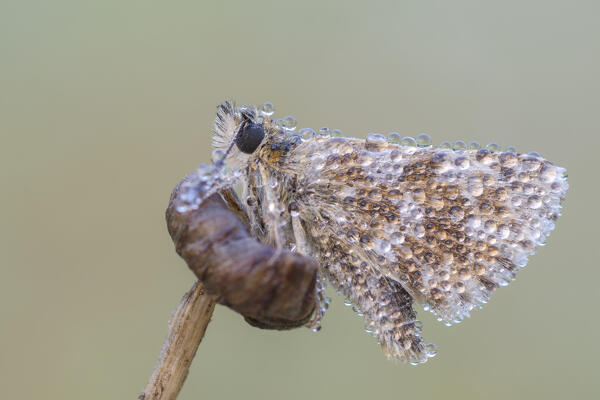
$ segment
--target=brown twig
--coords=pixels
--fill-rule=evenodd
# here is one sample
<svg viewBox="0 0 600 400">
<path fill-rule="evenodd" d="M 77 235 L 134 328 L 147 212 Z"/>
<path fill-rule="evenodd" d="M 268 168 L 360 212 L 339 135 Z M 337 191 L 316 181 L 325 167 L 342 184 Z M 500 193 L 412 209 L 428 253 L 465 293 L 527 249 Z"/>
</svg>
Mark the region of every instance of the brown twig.
<svg viewBox="0 0 600 400">
<path fill-rule="evenodd" d="M 225 305 L 244 316 L 247 322 L 260 328 L 285 330 L 302 326 L 309 321 L 316 304 L 316 294 L 315 289 L 317 265 L 313 259 L 284 249 L 276 249 L 260 242 L 250 234 L 245 217 L 234 192 L 227 189 L 204 200 L 196 210 L 177 212 L 177 206 L 182 184 L 175 188 L 166 212 L 168 229 L 178 254 L 184 259 L 209 294 L 215 295 L 219 304 Z M 185 177 L 182 183 L 191 178 Z"/>
<path fill-rule="evenodd" d="M 174 313 L 169 323 L 169 330 L 153 373 L 146 387 L 138 399 L 143 400 L 175 400 L 188 374 L 189 368 L 204 334 L 213 312 L 215 305 L 214 297 L 205 294 L 201 282 L 196 282 L 192 288 L 186 293 Z"/>
<path fill-rule="evenodd" d="M 177 251 L 199 280 L 183 298 L 169 324 L 169 331 L 153 373 L 139 400 L 172 400 L 176 398 L 186 378 L 191 363 L 209 322 L 216 303 L 224 304 L 242 315 L 249 324 L 262 328 L 284 330 L 302 326 L 309 321 L 316 304 L 316 294 L 315 290 L 317 265 L 311 258 L 292 253 L 288 250 L 277 250 L 261 243 L 251 236 L 248 230 L 248 220 L 233 190 L 225 190 L 204 200 L 197 210 L 179 212 L 176 207 L 182 184 L 191 177 L 187 177 L 174 188 L 166 213 L 167 226 Z"/>
</svg>

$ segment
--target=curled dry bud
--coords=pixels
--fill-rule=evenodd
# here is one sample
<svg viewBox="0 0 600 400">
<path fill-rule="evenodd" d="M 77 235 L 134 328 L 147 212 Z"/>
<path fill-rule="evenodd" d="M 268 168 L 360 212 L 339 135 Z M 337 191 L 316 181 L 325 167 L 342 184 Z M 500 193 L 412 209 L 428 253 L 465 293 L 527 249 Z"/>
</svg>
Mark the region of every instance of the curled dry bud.
<svg viewBox="0 0 600 400">
<path fill-rule="evenodd" d="M 244 216 L 234 191 L 225 190 L 206 199 L 197 209 L 178 213 L 175 208 L 175 201 L 179 195 L 181 184 L 190 178 L 186 177 L 174 188 L 166 213 L 168 229 L 177 251 L 204 286 L 208 294 L 214 295 L 219 303 L 227 306 L 244 316 L 247 322 L 258 327 L 268 329 L 290 329 L 304 325 L 309 321 L 317 303 L 315 289 L 317 265 L 311 258 L 292 253 L 288 250 L 279 250 L 259 242 L 250 235 L 244 221 Z"/>
</svg>

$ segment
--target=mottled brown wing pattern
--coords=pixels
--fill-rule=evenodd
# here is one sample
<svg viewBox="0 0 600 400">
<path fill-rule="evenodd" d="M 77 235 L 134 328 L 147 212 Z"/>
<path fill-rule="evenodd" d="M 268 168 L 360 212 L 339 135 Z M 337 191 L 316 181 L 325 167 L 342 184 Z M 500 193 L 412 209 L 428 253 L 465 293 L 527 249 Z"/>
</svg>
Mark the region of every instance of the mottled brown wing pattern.
<svg viewBox="0 0 600 400">
<path fill-rule="evenodd" d="M 295 171 L 299 171 L 296 200 L 311 243 L 312 254 L 320 259 L 322 267 L 332 284 L 346 295 L 363 314 L 390 357 L 411 360 L 423 357 L 426 352 L 419 336 L 419 326 L 415 327 L 410 295 L 448 324 L 460 321 L 474 309 L 485 303 L 496 288 L 508 284 L 550 233 L 561 208 L 560 203 L 568 186 L 563 169 L 538 156 L 485 150 L 453 150 L 428 147 L 405 147 L 383 141 L 345 138 L 314 138 L 296 147 L 288 157 Z M 388 305 L 380 299 L 392 299 Z"/>
</svg>

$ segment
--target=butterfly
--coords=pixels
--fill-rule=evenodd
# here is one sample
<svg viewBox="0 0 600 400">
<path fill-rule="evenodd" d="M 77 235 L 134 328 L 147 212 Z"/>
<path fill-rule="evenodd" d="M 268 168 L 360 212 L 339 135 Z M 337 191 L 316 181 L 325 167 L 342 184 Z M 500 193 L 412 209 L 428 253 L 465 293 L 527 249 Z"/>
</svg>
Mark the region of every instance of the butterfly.
<svg viewBox="0 0 600 400">
<path fill-rule="evenodd" d="M 388 358 L 414 364 L 422 363 L 437 353 L 435 345 L 423 342 L 421 322 L 416 318 L 415 303 L 434 313 L 438 320 L 448 325 L 459 322 L 486 303 L 496 288 L 509 284 L 539 246 L 544 245 L 558 218 L 567 188 L 566 171 L 535 153 L 519 154 L 513 148 L 502 152 L 495 143 L 483 148 L 474 143 L 468 145 L 460 141 L 433 146 L 428 135 L 418 135 L 417 140 L 394 133 L 387 136 L 372 133 L 365 139 L 342 137 L 339 130 L 305 128 L 297 131 L 294 117 L 273 120 L 273 104 L 237 107 L 230 101 L 217 107 L 213 140 L 213 163 L 200 166 L 177 200 L 177 211 L 184 212 L 197 208 L 203 200 L 225 188 L 241 185 L 242 206 L 248 218 L 251 235 L 263 243 L 312 257 L 318 263 L 317 296 L 319 304 L 309 325 L 316 331 L 331 299 L 324 295 L 326 281 L 330 283 L 365 320 L 366 328 L 378 341 Z"/>
</svg>

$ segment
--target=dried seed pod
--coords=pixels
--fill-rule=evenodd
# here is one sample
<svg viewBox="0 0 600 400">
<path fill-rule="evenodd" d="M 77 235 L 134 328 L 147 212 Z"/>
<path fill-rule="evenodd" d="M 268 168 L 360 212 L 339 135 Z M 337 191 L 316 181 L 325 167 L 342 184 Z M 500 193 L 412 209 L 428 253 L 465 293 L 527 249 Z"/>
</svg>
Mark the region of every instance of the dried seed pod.
<svg viewBox="0 0 600 400">
<path fill-rule="evenodd" d="M 309 321 L 316 304 L 315 289 L 317 265 L 311 258 L 294 254 L 287 250 L 278 251 L 272 247 L 260 243 L 250 235 L 246 226 L 242 220 L 245 216 L 240 207 L 234 192 L 227 190 L 209 197 L 195 210 L 176 212 L 175 201 L 180 194 L 181 184 L 190 178 L 186 177 L 174 188 L 166 213 L 168 229 L 175 244 L 177 253 L 185 260 L 189 267 L 203 284 L 208 294 L 214 295 L 219 303 L 227 306 L 243 315 L 248 323 L 261 328 L 272 329 L 289 329 L 304 325 Z"/>
</svg>

